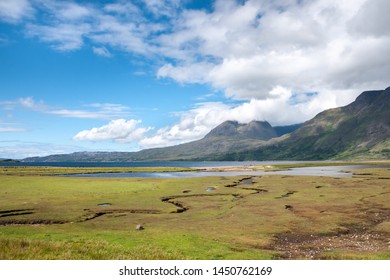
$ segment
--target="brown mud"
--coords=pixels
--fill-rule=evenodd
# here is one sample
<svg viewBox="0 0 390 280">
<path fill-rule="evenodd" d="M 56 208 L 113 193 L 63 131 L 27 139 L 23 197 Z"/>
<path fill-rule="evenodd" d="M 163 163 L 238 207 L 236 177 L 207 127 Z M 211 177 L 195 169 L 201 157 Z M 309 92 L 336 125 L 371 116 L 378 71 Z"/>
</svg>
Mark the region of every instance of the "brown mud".
<svg viewBox="0 0 390 280">
<path fill-rule="evenodd" d="M 359 209 L 363 220 L 361 223 L 341 224 L 341 229 L 329 234 L 310 234 L 298 232 L 288 232 L 274 235 L 274 242 L 264 248 L 278 252 L 276 258 L 281 259 L 331 259 L 332 255 L 327 256 L 327 252 L 335 251 L 368 253 L 373 252 L 379 252 L 385 250 L 390 251 L 390 235 L 386 233 L 374 231 L 373 228 L 377 225 L 390 219 L 390 208 L 376 208 L 372 204 L 373 208 L 367 206 Z"/>
</svg>

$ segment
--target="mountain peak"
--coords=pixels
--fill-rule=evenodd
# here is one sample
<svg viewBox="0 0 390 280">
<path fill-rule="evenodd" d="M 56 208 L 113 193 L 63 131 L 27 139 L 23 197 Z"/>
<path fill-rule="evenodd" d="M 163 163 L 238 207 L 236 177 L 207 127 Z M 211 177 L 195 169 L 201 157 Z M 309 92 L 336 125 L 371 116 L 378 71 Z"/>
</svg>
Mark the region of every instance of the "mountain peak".
<svg viewBox="0 0 390 280">
<path fill-rule="evenodd" d="M 381 90 L 375 90 L 373 91 L 365 91 L 358 96 L 355 101 L 355 102 L 359 102 L 367 104 L 370 104 L 377 99 L 379 95 L 380 95 L 385 91 Z"/>
<path fill-rule="evenodd" d="M 227 137 L 244 138 L 248 138 L 262 140 L 268 140 L 272 138 L 277 136 L 277 134 L 273 127 L 266 121 L 252 121 L 246 124 L 241 124 L 236 121 L 226 121 L 221 124 L 209 132 L 204 138 L 219 137 Z"/>
</svg>

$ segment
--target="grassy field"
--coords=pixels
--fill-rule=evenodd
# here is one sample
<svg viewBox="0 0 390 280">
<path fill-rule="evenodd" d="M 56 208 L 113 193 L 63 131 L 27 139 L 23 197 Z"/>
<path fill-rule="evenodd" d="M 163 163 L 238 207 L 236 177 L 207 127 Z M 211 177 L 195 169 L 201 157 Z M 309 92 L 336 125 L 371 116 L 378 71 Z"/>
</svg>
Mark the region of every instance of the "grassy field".
<svg viewBox="0 0 390 280">
<path fill-rule="evenodd" d="M 86 172 L 80 169 L 36 168 L 0 168 L 0 259 L 216 259 L 390 259 L 390 169 L 378 168 L 363 169 L 356 172 L 353 178 L 338 178 L 270 175 L 251 177 L 215 177 L 168 179 L 138 178 L 77 178 L 46 175 Z M 140 224 L 144 226 L 144 230 L 134 229 Z M 89 172 L 103 172 L 91 167 Z M 114 172 L 126 172 L 122 170 L 110 170 Z"/>
<path fill-rule="evenodd" d="M 0 175 L 11 175 L 26 176 L 31 175 L 36 176 L 43 175 L 54 175 L 77 174 L 85 174 L 108 173 L 121 173 L 144 172 L 180 172 L 192 171 L 196 170 L 192 168 L 174 167 L 93 167 L 89 168 L 85 167 L 53 167 L 47 166 L 43 167 L 39 166 L 35 167 L 27 166 L 18 167 L 12 166 L 6 167 L 0 167 Z"/>
</svg>

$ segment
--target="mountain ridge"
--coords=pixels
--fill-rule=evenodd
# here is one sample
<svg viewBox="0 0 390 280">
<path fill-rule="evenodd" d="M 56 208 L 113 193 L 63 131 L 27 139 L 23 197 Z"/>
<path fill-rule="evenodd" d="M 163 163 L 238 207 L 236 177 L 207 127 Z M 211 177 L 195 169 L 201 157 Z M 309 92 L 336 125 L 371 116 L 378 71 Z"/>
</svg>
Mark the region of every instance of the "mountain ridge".
<svg viewBox="0 0 390 280">
<path fill-rule="evenodd" d="M 272 127 L 267 121 L 255 121 L 245 124 L 241 124 L 236 121 L 225 121 L 213 129 L 202 139 L 173 146 L 147 149 L 136 152 L 77 152 L 69 154 L 53 155 L 42 157 L 31 157 L 22 160 L 25 162 L 84 162 L 82 161 L 91 162 L 105 162 L 152 161 L 183 160 L 191 160 L 197 158 L 206 157 L 210 154 L 215 153 L 225 154 L 231 150 L 239 151 L 243 151 L 249 148 L 254 148 L 260 145 L 264 145 L 266 141 L 278 136 L 283 135 L 298 128 L 300 124 L 288 126 L 280 126 Z"/>
<path fill-rule="evenodd" d="M 273 159 L 277 160 L 282 159 L 316 160 L 333 159 L 362 159 L 366 158 L 373 159 L 390 159 L 390 87 L 384 90 L 370 91 L 366 91 L 359 95 L 355 101 L 345 106 L 326 110 L 318 114 L 295 131 L 289 134 L 287 138 L 274 144 L 267 145 L 267 147 L 249 150 L 244 153 L 240 153 L 224 155 L 224 159 L 231 158 L 235 158 L 240 160 L 260 158 Z"/>
</svg>

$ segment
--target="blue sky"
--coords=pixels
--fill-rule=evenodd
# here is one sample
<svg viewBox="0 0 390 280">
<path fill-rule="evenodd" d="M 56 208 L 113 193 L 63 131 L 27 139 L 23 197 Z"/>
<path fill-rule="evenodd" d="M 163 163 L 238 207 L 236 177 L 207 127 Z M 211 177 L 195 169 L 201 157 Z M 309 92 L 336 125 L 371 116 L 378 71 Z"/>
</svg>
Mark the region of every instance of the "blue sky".
<svg viewBox="0 0 390 280">
<path fill-rule="evenodd" d="M 347 1 L 325 0 L 300 1 L 292 0 L 205 1 L 199 0 L 148 0 L 64 1 L 42 0 L 0 0 L 0 158 L 18 158 L 79 151 L 135 151 L 146 148 L 167 146 L 200 139 L 215 126 L 226 120 L 236 120 L 243 123 L 253 120 L 267 120 L 273 125 L 286 125 L 306 121 L 325 109 L 348 104 L 365 89 L 382 89 L 389 86 L 390 68 L 390 18 L 390 2 L 385 0 L 353 0 Z"/>
</svg>

